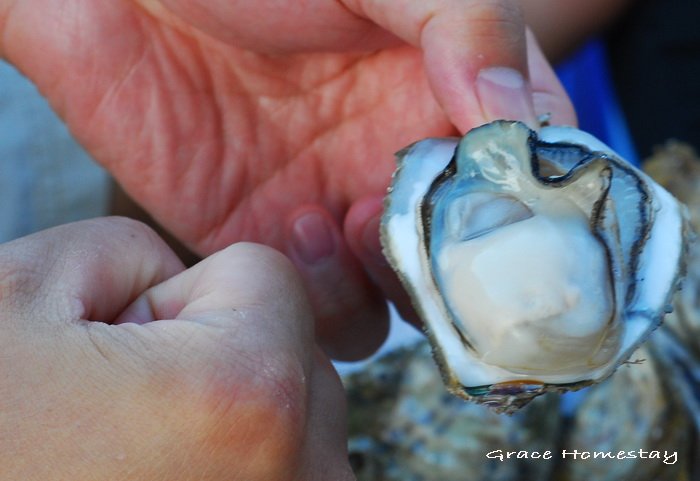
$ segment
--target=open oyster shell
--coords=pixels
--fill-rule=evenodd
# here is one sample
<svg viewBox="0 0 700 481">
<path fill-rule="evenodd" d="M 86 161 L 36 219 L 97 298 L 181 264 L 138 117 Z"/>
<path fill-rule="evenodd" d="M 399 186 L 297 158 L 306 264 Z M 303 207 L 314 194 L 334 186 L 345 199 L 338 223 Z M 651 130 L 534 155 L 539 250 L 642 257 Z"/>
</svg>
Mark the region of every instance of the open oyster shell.
<svg viewBox="0 0 700 481">
<path fill-rule="evenodd" d="M 519 122 L 498 121 L 474 129 L 461 139 L 427 139 L 399 152 L 399 163 L 387 199 L 380 233 L 385 253 L 411 296 L 424 324 L 447 387 L 454 393 L 509 413 L 546 391 L 575 389 L 600 381 L 614 372 L 660 323 L 679 282 L 685 249 L 686 224 L 683 207 L 671 195 L 592 136 L 570 127 L 545 127 L 538 135 Z"/>
</svg>

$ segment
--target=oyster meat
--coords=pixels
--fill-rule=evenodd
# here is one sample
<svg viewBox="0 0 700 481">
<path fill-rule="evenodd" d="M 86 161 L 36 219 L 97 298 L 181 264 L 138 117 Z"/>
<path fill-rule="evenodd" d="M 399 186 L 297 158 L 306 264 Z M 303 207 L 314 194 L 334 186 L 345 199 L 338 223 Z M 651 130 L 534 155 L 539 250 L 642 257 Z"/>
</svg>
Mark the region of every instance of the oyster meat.
<svg viewBox="0 0 700 481">
<path fill-rule="evenodd" d="M 660 323 L 681 278 L 687 225 L 683 207 L 671 195 L 592 136 L 569 127 L 544 127 L 538 134 L 520 122 L 497 121 L 472 130 L 461 139 L 427 139 L 399 152 L 399 163 L 386 202 L 381 231 L 384 252 L 412 298 L 425 327 L 446 384 L 452 392 L 503 411 L 513 411 L 543 392 L 579 388 L 602 380 L 614 372 Z"/>
</svg>

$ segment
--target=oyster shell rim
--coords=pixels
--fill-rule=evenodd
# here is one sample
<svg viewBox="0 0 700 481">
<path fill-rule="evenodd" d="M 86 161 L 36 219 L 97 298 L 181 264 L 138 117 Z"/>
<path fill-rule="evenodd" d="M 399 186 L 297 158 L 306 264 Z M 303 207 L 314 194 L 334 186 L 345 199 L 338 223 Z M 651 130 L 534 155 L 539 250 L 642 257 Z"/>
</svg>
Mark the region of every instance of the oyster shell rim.
<svg viewBox="0 0 700 481">
<path fill-rule="evenodd" d="M 647 188 L 646 194 L 654 198 L 661 198 L 665 205 L 676 206 L 680 244 L 670 287 L 665 293 L 655 313 L 648 310 L 625 310 L 625 336 L 635 337 L 636 341 L 613 357 L 613 361 L 586 379 L 577 379 L 567 383 L 542 381 L 524 376 L 515 375 L 509 380 L 468 386 L 460 381 L 457 375 L 450 369 L 450 363 L 428 321 L 424 321 L 424 330 L 431 343 L 434 358 L 439 366 L 445 383 L 449 390 L 461 397 L 488 405 L 502 411 L 511 412 L 525 404 L 538 395 L 551 391 L 559 392 L 579 389 L 601 381 L 613 374 L 618 367 L 625 362 L 637 347 L 660 325 L 674 294 L 679 287 L 684 271 L 684 260 L 687 247 L 684 240 L 689 229 L 687 217 L 681 205 L 667 192 L 640 170 L 623 160 L 607 146 L 592 136 L 572 127 L 545 127 L 539 136 L 528 128 L 530 142 L 539 142 L 551 145 L 575 146 L 588 153 L 589 157 L 603 158 L 638 179 L 640 184 Z M 392 196 L 405 169 L 407 159 L 419 149 L 426 147 L 426 142 L 438 142 L 437 148 L 443 150 L 452 147 L 453 152 L 438 174 L 429 181 L 431 185 L 448 170 L 449 166 L 454 163 L 462 141 L 457 138 L 428 139 L 411 144 L 397 153 L 397 167 L 384 202 L 384 214 L 381 221 L 380 235 L 384 253 L 410 295 L 413 304 L 422 319 L 429 317 L 422 304 L 418 300 L 421 296 L 411 281 L 405 278 L 405 273 L 399 270 L 397 261 L 392 250 L 388 216 L 392 210 Z M 637 239 L 638 245 L 635 249 L 635 263 L 638 268 L 644 249 L 644 238 L 651 234 L 654 220 Z M 502 120 L 476 127 L 480 129 L 497 124 L 526 126 L 519 122 Z M 633 305 L 634 292 L 629 291 L 623 305 Z M 648 324 L 640 333 L 638 329 L 629 329 L 640 322 Z M 565 178 L 575 177 L 573 168 L 560 177 Z M 632 319 L 633 315 L 643 317 L 641 321 Z M 531 159 L 534 155 L 534 147 L 530 146 Z M 538 161 L 532 158 L 531 163 L 538 167 Z M 533 175 L 542 178 L 533 167 Z M 425 205 L 421 202 L 417 210 L 422 210 Z M 425 232 L 419 232 L 418 237 L 425 236 Z M 435 150 L 436 145 L 429 148 Z"/>
</svg>

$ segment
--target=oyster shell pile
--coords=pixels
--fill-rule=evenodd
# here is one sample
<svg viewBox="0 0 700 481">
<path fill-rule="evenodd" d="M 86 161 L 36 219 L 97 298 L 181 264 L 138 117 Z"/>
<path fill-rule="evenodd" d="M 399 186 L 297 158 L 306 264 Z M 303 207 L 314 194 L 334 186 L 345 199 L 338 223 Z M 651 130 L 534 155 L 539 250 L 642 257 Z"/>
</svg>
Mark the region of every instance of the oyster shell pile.
<svg viewBox="0 0 700 481">
<path fill-rule="evenodd" d="M 473 130 L 461 139 L 431 139 L 416 143 L 399 153 L 399 165 L 388 194 L 381 230 L 384 252 L 406 287 L 424 324 L 446 385 L 453 393 L 510 413 L 544 392 L 576 389 L 606 379 L 650 335 L 668 311 L 682 271 L 687 226 L 683 208 L 668 192 L 590 135 L 570 127 L 544 127 L 538 135 L 520 122 L 496 121 Z"/>
<path fill-rule="evenodd" d="M 538 398 L 511 416 L 499 415 L 482 405 L 467 403 L 445 392 L 427 343 L 421 342 L 416 345 L 392 352 L 374 361 L 363 370 L 344 377 L 349 403 L 349 454 L 358 481 L 432 481 L 455 480 L 524 481 L 621 481 L 686 481 L 700 479 L 694 465 L 698 463 L 697 430 L 677 388 L 669 378 L 664 366 L 644 346 L 632 356 L 645 362 L 622 366 L 616 374 L 604 382 L 578 393 L 561 396 L 552 393 Z M 603 458 L 577 459 L 562 456 L 563 450 L 593 453 L 646 452 L 646 458 L 607 459 Z M 671 465 L 662 458 L 647 458 L 652 451 L 675 456 Z M 488 453 L 521 453 L 501 461 Z M 571 412 L 565 408 L 572 396 L 580 400 Z M 552 454 L 551 459 L 535 458 L 532 453 L 542 454 L 548 451 Z"/>
</svg>

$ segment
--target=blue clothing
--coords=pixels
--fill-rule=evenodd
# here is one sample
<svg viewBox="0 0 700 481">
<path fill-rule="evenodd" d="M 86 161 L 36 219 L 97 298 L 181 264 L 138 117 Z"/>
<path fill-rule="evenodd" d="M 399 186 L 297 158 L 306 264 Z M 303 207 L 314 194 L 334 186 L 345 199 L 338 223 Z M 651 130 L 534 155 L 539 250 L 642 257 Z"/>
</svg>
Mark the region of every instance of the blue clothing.
<svg viewBox="0 0 700 481">
<path fill-rule="evenodd" d="M 560 79 L 571 99 L 577 112 L 579 123 L 579 128 L 590 133 L 608 145 L 629 162 L 639 166 L 639 160 L 622 111 L 616 96 L 611 76 L 605 47 L 601 41 L 595 40 L 587 44 L 569 59 L 557 66 L 556 71 Z"/>
</svg>

